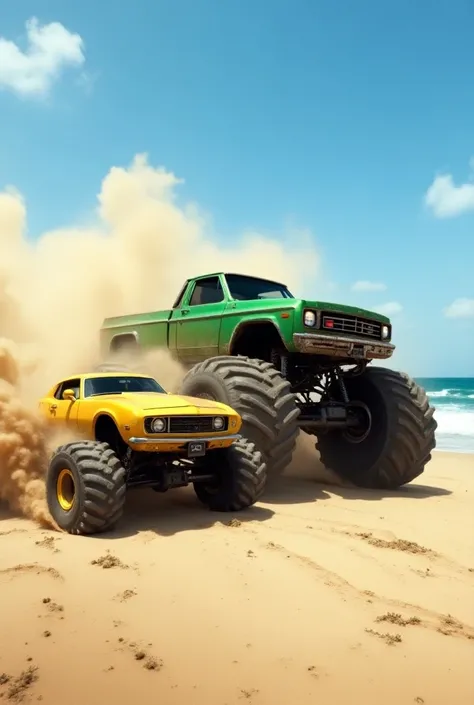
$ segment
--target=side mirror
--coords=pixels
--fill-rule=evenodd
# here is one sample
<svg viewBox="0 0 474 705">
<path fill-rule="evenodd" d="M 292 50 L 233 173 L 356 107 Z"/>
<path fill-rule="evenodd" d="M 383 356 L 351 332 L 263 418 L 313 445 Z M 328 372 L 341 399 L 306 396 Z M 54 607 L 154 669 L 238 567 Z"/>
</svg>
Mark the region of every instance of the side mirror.
<svg viewBox="0 0 474 705">
<path fill-rule="evenodd" d="M 64 400 L 74 401 L 76 400 L 74 391 L 71 389 L 65 389 L 62 394 L 63 401 Z"/>
</svg>

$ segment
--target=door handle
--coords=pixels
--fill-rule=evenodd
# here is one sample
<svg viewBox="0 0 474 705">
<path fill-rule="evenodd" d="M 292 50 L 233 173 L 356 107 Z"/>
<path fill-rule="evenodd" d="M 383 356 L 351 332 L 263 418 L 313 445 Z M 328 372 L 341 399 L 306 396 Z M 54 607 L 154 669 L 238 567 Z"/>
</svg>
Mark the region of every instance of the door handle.
<svg viewBox="0 0 474 705">
<path fill-rule="evenodd" d="M 50 405 L 50 411 L 53 411 L 57 409 L 57 404 L 54 404 Z"/>
<path fill-rule="evenodd" d="M 181 309 L 181 314 L 183 315 L 187 315 L 189 313 L 189 309 Z"/>
</svg>

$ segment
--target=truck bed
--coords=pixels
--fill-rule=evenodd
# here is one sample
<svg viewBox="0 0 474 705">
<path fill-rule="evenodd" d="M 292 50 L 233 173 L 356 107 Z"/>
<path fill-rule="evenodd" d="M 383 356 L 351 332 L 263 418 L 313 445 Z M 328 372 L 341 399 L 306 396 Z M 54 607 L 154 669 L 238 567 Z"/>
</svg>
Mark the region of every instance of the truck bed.
<svg viewBox="0 0 474 705">
<path fill-rule="evenodd" d="M 166 322 L 170 319 L 173 310 L 164 310 L 161 311 L 118 316 L 105 318 L 103 322 L 101 330 L 115 328 L 120 328 L 142 324 Z"/>
<path fill-rule="evenodd" d="M 129 333 L 135 336 L 138 334 L 140 342 L 140 346 L 156 345 L 161 348 L 171 348 L 175 347 L 175 341 L 170 340 L 169 329 L 169 320 L 172 314 L 172 310 L 165 310 L 161 311 L 154 311 L 141 314 L 136 314 L 105 318 L 100 331 L 100 345 L 103 356 L 107 354 L 110 347 L 113 346 L 113 340 L 115 336 Z"/>
</svg>

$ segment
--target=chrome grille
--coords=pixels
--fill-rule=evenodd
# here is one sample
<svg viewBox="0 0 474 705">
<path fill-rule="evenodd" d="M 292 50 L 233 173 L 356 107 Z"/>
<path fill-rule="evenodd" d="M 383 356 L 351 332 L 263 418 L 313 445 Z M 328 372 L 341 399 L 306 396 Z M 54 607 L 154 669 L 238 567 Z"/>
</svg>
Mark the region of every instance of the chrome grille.
<svg viewBox="0 0 474 705">
<path fill-rule="evenodd" d="M 382 324 L 376 321 L 352 316 L 347 316 L 333 315 L 329 312 L 322 312 L 322 322 L 321 329 L 333 332 L 361 336 L 373 339 L 380 340 Z M 332 325 L 327 325 L 327 321 L 332 321 Z"/>
<path fill-rule="evenodd" d="M 166 429 L 160 433 L 173 434 L 214 433 L 228 430 L 229 418 L 225 415 L 216 414 L 216 416 L 220 416 L 224 419 L 224 427 L 218 431 L 213 428 L 213 420 L 215 416 L 167 416 L 167 417 L 159 415 L 159 418 L 163 419 L 166 423 Z M 144 424 L 145 432 L 149 434 L 154 434 L 151 428 L 151 423 L 156 416 L 149 416 L 144 419 Z"/>
<path fill-rule="evenodd" d="M 213 432 L 213 416 L 170 416 L 169 423 L 169 432 L 178 434 L 185 433 L 206 433 Z M 227 419 L 224 415 L 225 422 L 224 429 L 219 430 L 226 430 L 227 426 Z"/>
</svg>

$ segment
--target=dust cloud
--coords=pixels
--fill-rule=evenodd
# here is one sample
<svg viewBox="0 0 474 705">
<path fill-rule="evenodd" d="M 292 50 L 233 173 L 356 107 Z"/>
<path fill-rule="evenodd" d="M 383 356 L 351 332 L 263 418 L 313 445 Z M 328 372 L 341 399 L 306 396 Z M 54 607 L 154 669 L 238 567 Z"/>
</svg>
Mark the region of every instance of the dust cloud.
<svg viewBox="0 0 474 705">
<path fill-rule="evenodd" d="M 297 440 L 297 445 L 292 458 L 291 462 L 285 471 L 285 476 L 303 480 L 309 480 L 323 484 L 335 486 L 339 486 L 348 485 L 347 481 L 342 478 L 333 471 L 323 465 L 319 460 L 319 456 L 315 449 L 316 437 L 305 433 L 300 433 Z"/>
<path fill-rule="evenodd" d="M 27 407 L 16 392 L 16 386 L 19 381 L 20 367 L 14 355 L 14 350 L 8 340 L 0 340 L 0 499 L 6 500 L 12 510 L 16 510 L 46 526 L 50 523 L 44 499 L 44 486 L 42 479 L 47 460 L 48 443 L 44 425 L 34 412 Z"/>
<path fill-rule="evenodd" d="M 98 332 L 104 317 L 170 307 L 186 277 L 224 269 L 283 280 L 298 293 L 304 282 L 313 281 L 319 274 L 319 257 L 306 231 L 292 231 L 284 243 L 253 232 L 247 232 L 227 246 L 221 245 L 213 234 L 211 221 L 194 203 L 179 205 L 176 192 L 181 181 L 173 173 L 149 165 L 146 155 L 137 155 L 128 168 L 112 167 L 102 182 L 92 223 L 51 230 L 32 240 L 28 237 L 26 204 L 21 194 L 10 188 L 0 192 L 0 500 L 6 501 L 11 508 L 43 523 L 49 522 L 45 501 L 43 478 L 54 442 L 37 413 L 37 402 L 60 377 L 90 370 L 99 362 Z M 171 391 L 177 387 L 183 371 L 164 353 L 153 353 L 147 360 L 148 366 L 163 386 Z"/>
</svg>

